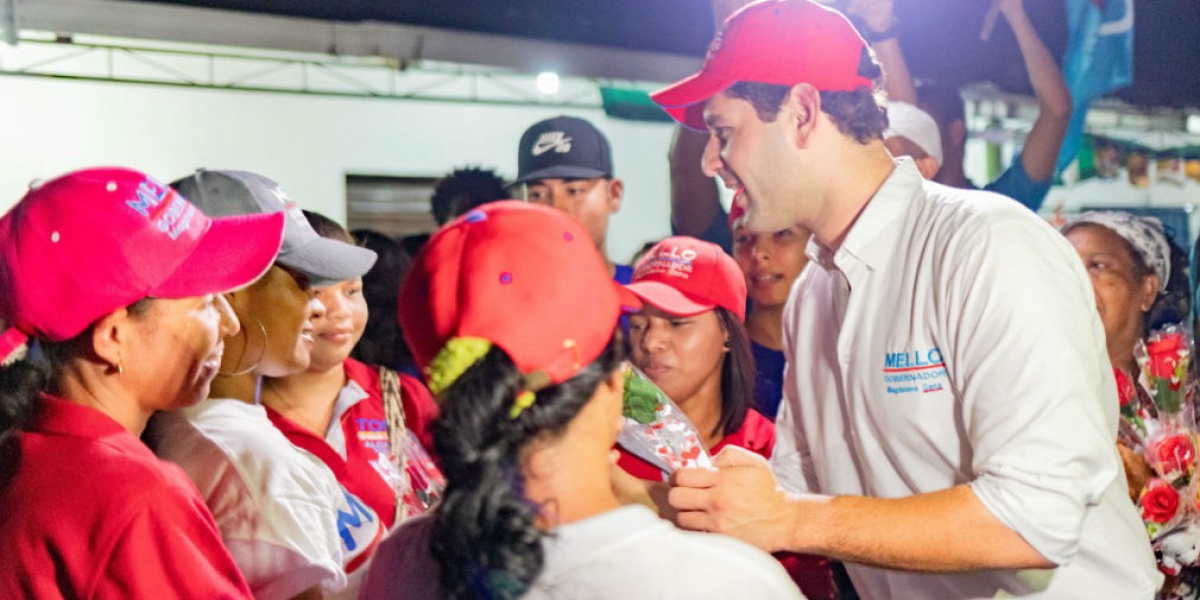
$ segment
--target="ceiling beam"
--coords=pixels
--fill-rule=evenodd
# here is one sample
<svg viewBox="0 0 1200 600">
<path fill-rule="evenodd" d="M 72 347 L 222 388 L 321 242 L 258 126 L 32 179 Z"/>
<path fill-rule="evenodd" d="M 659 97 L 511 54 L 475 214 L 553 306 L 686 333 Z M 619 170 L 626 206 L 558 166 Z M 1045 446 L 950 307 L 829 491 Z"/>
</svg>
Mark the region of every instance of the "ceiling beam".
<svg viewBox="0 0 1200 600">
<path fill-rule="evenodd" d="M 120 0 L 0 0 L 14 15 L 16 28 L 70 34 L 82 33 L 118 37 L 353 56 L 376 56 L 404 61 L 431 60 L 505 67 L 527 72 L 551 71 L 568 76 L 658 82 L 674 81 L 697 70 L 701 59 L 691 56 L 566 43 L 426 27 L 374 22 L 342 22 Z"/>
</svg>

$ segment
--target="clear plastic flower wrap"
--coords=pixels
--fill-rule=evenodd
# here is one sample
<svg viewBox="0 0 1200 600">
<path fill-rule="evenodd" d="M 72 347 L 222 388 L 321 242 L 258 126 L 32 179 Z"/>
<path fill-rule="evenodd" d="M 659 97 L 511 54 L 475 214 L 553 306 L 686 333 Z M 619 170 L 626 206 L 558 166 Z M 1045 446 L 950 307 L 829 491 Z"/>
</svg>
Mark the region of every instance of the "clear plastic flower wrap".
<svg viewBox="0 0 1200 600">
<path fill-rule="evenodd" d="M 421 445 L 412 431 L 407 431 L 405 447 L 405 460 L 404 465 L 406 481 L 403 495 L 404 513 L 407 518 L 425 513 L 441 499 L 446 483 L 442 473 L 437 465 Z"/>
<path fill-rule="evenodd" d="M 625 424 L 616 441 L 630 453 L 658 467 L 668 474 L 682 467 L 712 467 L 712 462 L 694 426 L 670 398 L 640 370 L 627 363 L 625 372 L 623 413 Z"/>
</svg>

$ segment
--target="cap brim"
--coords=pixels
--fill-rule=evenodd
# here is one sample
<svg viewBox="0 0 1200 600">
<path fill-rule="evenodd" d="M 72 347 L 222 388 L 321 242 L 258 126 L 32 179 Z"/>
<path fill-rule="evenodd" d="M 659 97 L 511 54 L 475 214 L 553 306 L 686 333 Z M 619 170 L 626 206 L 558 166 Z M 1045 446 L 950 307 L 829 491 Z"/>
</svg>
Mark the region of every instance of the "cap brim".
<svg viewBox="0 0 1200 600">
<path fill-rule="evenodd" d="M 374 251 L 329 238 L 318 237 L 299 247 L 287 252 L 278 254 L 277 262 L 302 273 L 308 277 L 313 287 L 325 287 L 345 280 L 363 276 L 372 268 L 378 256 Z"/>
<path fill-rule="evenodd" d="M 644 302 L 670 314 L 684 317 L 698 314 L 712 310 L 716 308 L 716 304 L 698 302 L 690 298 L 677 289 L 667 284 L 656 281 L 642 281 L 629 284 L 625 287 Z"/>
<path fill-rule="evenodd" d="M 590 179 L 611 176 L 611 173 L 602 170 L 586 167 L 561 165 L 543 169 L 529 173 L 518 178 L 509 185 L 514 185 L 542 179 Z"/>
<path fill-rule="evenodd" d="M 151 297 L 166 298 L 184 298 L 231 291 L 253 283 L 267 271 L 275 260 L 283 240 L 284 212 L 212 218 L 208 228 L 194 250 L 175 270 L 171 275 L 146 294 Z"/>
<path fill-rule="evenodd" d="M 668 87 L 651 94 L 651 99 L 658 104 L 674 119 L 681 124 L 694 130 L 703 131 L 707 129 L 703 119 L 703 103 L 713 96 L 735 83 L 712 76 L 701 71 Z"/>
</svg>

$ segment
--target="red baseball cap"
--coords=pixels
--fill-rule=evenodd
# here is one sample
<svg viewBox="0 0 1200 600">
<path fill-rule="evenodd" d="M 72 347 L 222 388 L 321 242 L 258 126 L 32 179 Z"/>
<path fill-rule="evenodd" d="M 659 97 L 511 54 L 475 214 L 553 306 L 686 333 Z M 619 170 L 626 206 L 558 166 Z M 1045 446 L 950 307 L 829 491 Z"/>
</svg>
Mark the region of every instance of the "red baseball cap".
<svg viewBox="0 0 1200 600">
<path fill-rule="evenodd" d="M 419 367 L 424 371 L 452 337 L 483 337 L 508 353 L 522 374 L 544 373 L 549 384 L 562 383 L 597 358 L 612 338 L 621 313 L 640 309 L 641 301 L 613 281 L 604 262 L 585 230 L 570 216 L 549 207 L 510 200 L 488 203 L 464 214 L 433 235 L 418 256 L 402 286 L 399 301 L 399 319 L 407 341 Z"/>
<path fill-rule="evenodd" d="M 637 265 L 632 281 L 626 287 L 645 302 L 671 314 L 682 316 L 690 316 L 711 310 L 719 306 L 730 311 L 744 322 L 747 293 L 745 278 L 736 261 L 717 245 L 686 236 L 677 236 L 663 240 L 651 248 Z"/>
<path fill-rule="evenodd" d="M 702 114 L 703 102 L 737 82 L 754 82 L 792 86 L 807 82 L 822 91 L 851 91 L 860 87 L 872 87 L 872 80 L 858 71 L 868 46 L 846 17 L 837 11 L 810 0 L 762 0 L 744 7 L 729 17 L 710 45 L 704 64 L 699 72 L 651 95 L 677 122 L 696 130 L 706 130 Z"/>
<path fill-rule="evenodd" d="M 0 221 L 0 318 L 27 335 L 50 341 L 65 341 L 78 335 L 97 319 L 146 297 L 183 298 L 230 291 L 253 282 L 270 267 L 281 245 L 284 213 L 212 219 L 167 186 L 138 171 L 122 168 L 97 168 L 72 172 L 41 184 L 36 184 Z"/>
</svg>

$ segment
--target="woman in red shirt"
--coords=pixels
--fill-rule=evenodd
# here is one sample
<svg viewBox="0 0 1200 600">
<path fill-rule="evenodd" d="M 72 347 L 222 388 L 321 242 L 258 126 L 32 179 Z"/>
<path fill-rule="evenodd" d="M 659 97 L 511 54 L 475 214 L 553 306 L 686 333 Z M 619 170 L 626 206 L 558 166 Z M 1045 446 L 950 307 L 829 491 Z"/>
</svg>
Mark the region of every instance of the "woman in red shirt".
<svg viewBox="0 0 1200 600">
<path fill-rule="evenodd" d="M 248 285 L 268 270 L 279 250 L 284 222 L 281 213 L 211 220 L 170 188 L 134 170 L 112 168 L 77 171 L 34 187 L 0 222 L 0 318 L 37 342 L 28 361 L 15 363 L 0 371 L 0 453 L 0 598 L 250 598 L 250 591 L 220 537 L 214 520 L 195 486 L 179 468 L 156 458 L 138 438 L 153 412 L 193 405 L 206 397 L 220 365 L 225 337 L 238 333 L 240 324 L 221 293 Z"/>
<path fill-rule="evenodd" d="M 262 401 L 272 422 L 294 444 L 314 454 L 330 468 L 344 487 L 372 507 L 389 529 L 397 523 L 398 499 L 411 489 L 426 487 L 418 475 L 413 483 L 393 462 L 393 452 L 406 450 L 392 448 L 385 408 L 380 368 L 367 365 L 350 357 L 350 353 L 363 335 L 368 319 L 368 307 L 363 295 L 362 277 L 356 277 L 314 290 L 327 311 L 314 320 L 314 343 L 311 362 L 307 371 L 280 378 L 267 378 L 263 385 Z M 404 424 L 421 446 L 411 446 L 407 453 L 424 454 L 420 447 L 431 448 L 430 425 L 438 416 L 438 408 L 426 387 L 418 379 L 399 373 L 396 380 L 403 408 Z M 353 240 L 341 225 L 317 213 L 303 211 L 315 231 L 324 237 L 354 244 Z M 422 490 L 418 489 L 409 494 L 410 501 Z M 419 510 L 409 506 L 408 513 Z"/>
<path fill-rule="evenodd" d="M 747 291 L 745 276 L 736 261 L 715 244 L 684 236 L 665 239 L 649 250 L 638 264 L 628 288 L 644 302 L 643 311 L 629 316 L 632 361 L 678 405 L 695 427 L 708 452 L 715 455 L 728 445 L 744 448 L 769 459 L 775 444 L 774 423 L 754 409 L 755 371 L 750 339 L 744 326 Z M 836 593 L 827 558 L 792 554 L 778 554 L 779 558 L 808 599 L 834 598 Z M 618 466 L 639 479 L 662 482 L 669 474 L 618 446 Z"/>
</svg>

